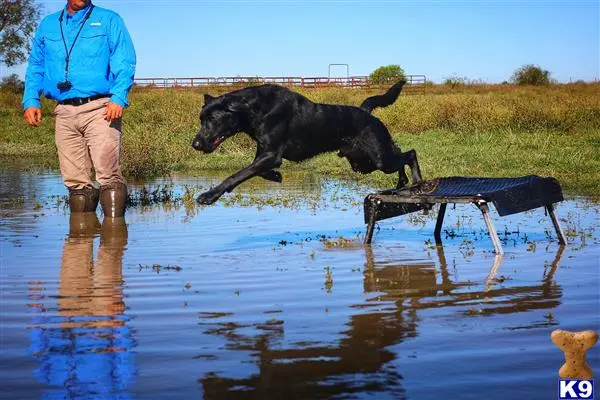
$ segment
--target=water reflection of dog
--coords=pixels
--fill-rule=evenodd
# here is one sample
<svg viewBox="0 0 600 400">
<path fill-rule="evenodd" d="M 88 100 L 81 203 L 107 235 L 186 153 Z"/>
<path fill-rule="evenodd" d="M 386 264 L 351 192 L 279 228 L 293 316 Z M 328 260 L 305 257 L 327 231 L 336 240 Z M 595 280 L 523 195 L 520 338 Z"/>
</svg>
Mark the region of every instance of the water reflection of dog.
<svg viewBox="0 0 600 400">
<path fill-rule="evenodd" d="M 58 301 L 58 320 L 41 320 L 32 330 L 32 351 L 41 364 L 36 371 L 37 377 L 46 384 L 53 387 L 48 393 L 49 397 L 109 396 L 128 397 L 127 389 L 135 372 L 132 350 L 135 345 L 128 327 L 123 296 L 122 261 L 127 242 L 127 228 L 123 218 L 105 218 L 101 226 L 95 213 L 73 213 L 70 218 L 70 233 L 63 246 Z M 100 245 L 94 263 L 94 240 L 100 233 Z"/>
<path fill-rule="evenodd" d="M 484 303 L 484 315 L 521 312 L 536 309 L 552 309 L 560 304 L 561 290 L 553 279 L 564 249 L 560 247 L 554 261 L 544 273 L 540 285 L 508 287 L 500 284 L 496 277 L 502 261 L 501 257 L 494 257 L 487 279 L 483 282 L 453 282 L 442 248 L 438 248 L 439 266 L 439 279 L 435 263 L 426 261 L 378 265 L 370 247 L 365 247 L 366 257 L 363 285 L 365 293 L 373 293 L 377 296 L 363 306 L 364 313 L 352 316 L 343 329 L 344 337 L 335 345 L 308 344 L 304 347 L 278 348 L 284 333 L 284 322 L 272 320 L 250 326 L 230 320 L 217 323 L 210 319 L 200 325 L 207 328 L 205 333 L 222 336 L 227 342 L 226 348 L 232 351 L 244 351 L 253 353 L 259 373 L 240 379 L 223 377 L 212 373 L 198 379 L 204 390 L 204 397 L 210 399 L 259 398 L 326 398 L 370 392 L 376 398 L 378 393 L 391 395 L 395 398 L 405 398 L 405 392 L 402 386 L 402 375 L 391 362 L 398 356 L 391 347 L 418 335 L 419 312 L 425 308 L 468 307 L 477 299 Z M 249 327 L 261 331 L 258 335 L 243 334 Z"/>
</svg>

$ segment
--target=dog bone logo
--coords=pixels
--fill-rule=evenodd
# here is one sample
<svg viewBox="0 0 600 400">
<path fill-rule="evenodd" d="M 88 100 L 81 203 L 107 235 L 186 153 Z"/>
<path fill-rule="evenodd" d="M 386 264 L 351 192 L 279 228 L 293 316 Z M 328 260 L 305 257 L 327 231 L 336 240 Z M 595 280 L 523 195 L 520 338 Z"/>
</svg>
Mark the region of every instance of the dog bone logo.
<svg viewBox="0 0 600 400">
<path fill-rule="evenodd" d="M 598 340 L 598 334 L 594 331 L 590 330 L 581 332 L 571 332 L 563 330 L 554 330 L 551 335 L 552 342 L 564 352 L 566 362 L 562 366 L 559 371 L 559 376 L 564 379 L 588 379 L 592 378 L 593 374 L 591 367 L 587 364 L 585 356 L 586 352 L 595 345 Z"/>
</svg>

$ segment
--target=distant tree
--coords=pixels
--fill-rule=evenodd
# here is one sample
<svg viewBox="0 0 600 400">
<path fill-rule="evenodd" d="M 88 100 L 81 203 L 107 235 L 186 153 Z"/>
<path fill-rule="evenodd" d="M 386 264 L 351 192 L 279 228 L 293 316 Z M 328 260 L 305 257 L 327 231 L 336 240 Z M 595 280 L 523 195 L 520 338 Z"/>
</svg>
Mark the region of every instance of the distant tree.
<svg viewBox="0 0 600 400">
<path fill-rule="evenodd" d="M 444 85 L 449 86 L 454 89 L 455 88 L 467 85 L 469 83 L 469 79 L 466 77 L 460 77 L 456 75 L 452 75 L 452 76 L 447 77 L 443 82 Z"/>
<path fill-rule="evenodd" d="M 0 85 L 0 91 L 10 92 L 15 93 L 22 93 L 24 90 L 24 83 L 17 74 L 12 74 L 2 78 Z"/>
<path fill-rule="evenodd" d="M 382 66 L 373 71 L 369 76 L 369 79 L 372 84 L 383 84 L 388 83 L 399 80 L 405 77 L 404 70 L 398 65 L 389 65 L 385 66 Z"/>
<path fill-rule="evenodd" d="M 519 85 L 548 85 L 552 83 L 550 77 L 550 72 L 536 65 L 528 64 L 529 65 L 524 65 L 515 71 L 511 77 L 511 81 Z"/>
<path fill-rule="evenodd" d="M 40 5 L 33 0 L 0 0 L 0 61 L 9 66 L 13 66 L 24 62 L 30 50 L 30 43 L 38 23 L 40 15 Z"/>
</svg>

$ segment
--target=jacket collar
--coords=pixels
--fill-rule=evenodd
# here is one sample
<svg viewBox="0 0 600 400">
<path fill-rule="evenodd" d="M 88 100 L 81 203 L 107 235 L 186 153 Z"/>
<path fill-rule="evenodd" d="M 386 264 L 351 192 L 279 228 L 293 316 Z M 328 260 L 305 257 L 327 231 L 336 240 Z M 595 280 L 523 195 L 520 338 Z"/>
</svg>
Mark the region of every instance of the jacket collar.
<svg viewBox="0 0 600 400">
<path fill-rule="evenodd" d="M 74 23 L 79 23 L 82 19 L 89 11 L 92 6 L 92 2 L 90 0 L 90 3 L 83 9 L 76 11 L 72 14 L 68 13 L 67 7 L 65 4 L 64 13 L 68 21 L 72 21 Z"/>
</svg>

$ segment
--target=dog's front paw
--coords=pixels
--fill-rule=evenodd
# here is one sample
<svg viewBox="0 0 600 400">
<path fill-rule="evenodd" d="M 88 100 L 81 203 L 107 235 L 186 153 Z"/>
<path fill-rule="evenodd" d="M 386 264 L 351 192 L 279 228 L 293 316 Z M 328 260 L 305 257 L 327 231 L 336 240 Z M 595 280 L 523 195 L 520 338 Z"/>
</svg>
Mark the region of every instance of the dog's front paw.
<svg viewBox="0 0 600 400">
<path fill-rule="evenodd" d="M 271 171 L 270 172 L 270 180 L 272 180 L 274 182 L 281 183 L 282 181 L 282 174 L 278 171 L 273 170 Z"/>
<path fill-rule="evenodd" d="M 278 183 L 282 183 L 282 176 L 280 172 L 273 170 L 271 170 L 258 175 L 264 179 Z"/>
<path fill-rule="evenodd" d="M 221 192 L 213 190 L 209 190 L 209 191 L 203 193 L 198 196 L 197 201 L 199 204 L 208 205 L 215 203 L 219 198 L 222 194 Z"/>
</svg>

